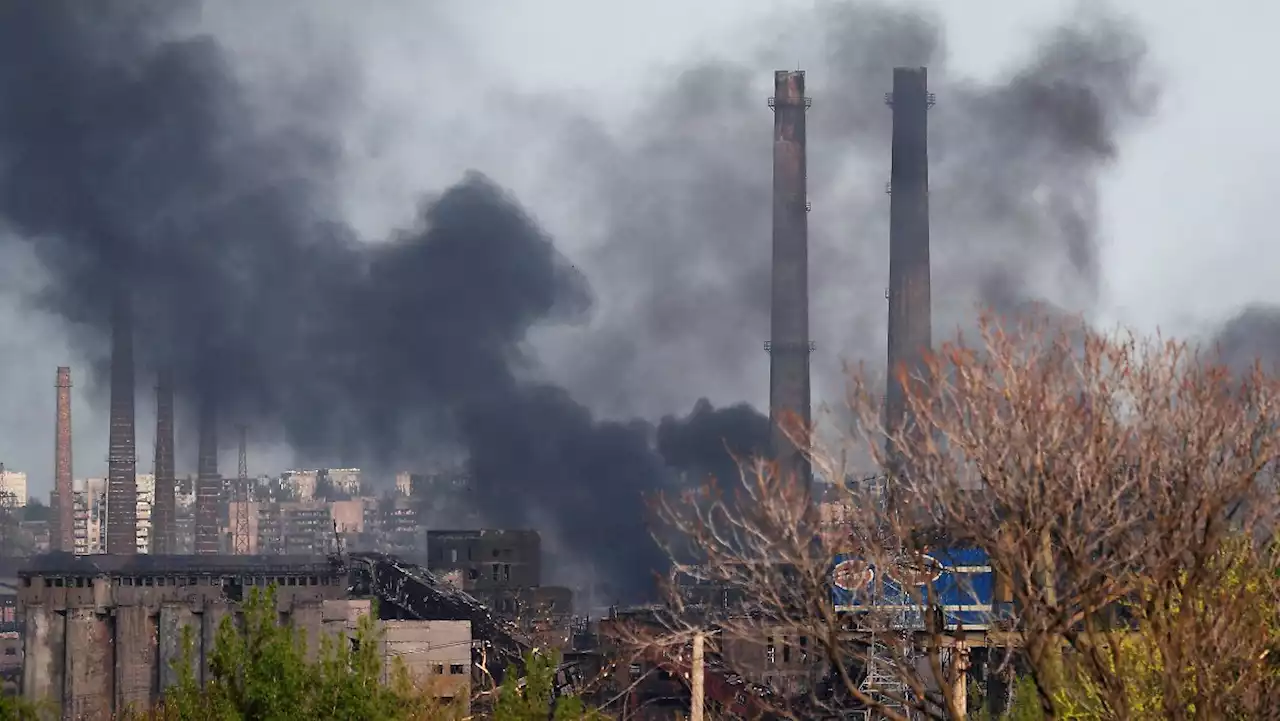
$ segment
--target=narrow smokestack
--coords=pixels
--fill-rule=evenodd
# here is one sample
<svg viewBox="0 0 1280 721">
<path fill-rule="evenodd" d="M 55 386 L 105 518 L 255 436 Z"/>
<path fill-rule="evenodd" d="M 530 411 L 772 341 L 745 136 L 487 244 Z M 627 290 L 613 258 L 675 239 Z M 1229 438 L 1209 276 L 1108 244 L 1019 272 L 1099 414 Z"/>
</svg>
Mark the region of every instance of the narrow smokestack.
<svg viewBox="0 0 1280 721">
<path fill-rule="evenodd" d="M 117 290 L 113 299 L 112 341 L 107 506 L 106 551 L 110 554 L 134 554 L 137 549 L 135 416 L 132 322 L 131 302 L 126 291 Z"/>
<path fill-rule="evenodd" d="M 809 356 L 812 348 L 809 336 L 807 225 L 806 154 L 806 111 L 810 102 L 804 95 L 805 76 L 803 71 L 776 71 L 775 76 L 775 95 L 769 100 L 775 116 L 774 126 L 771 338 L 766 347 L 771 354 L 770 391 L 770 414 L 773 430 L 772 451 L 783 476 L 810 480 L 809 464 L 783 430 L 797 422 L 807 429 L 811 419 Z"/>
<path fill-rule="evenodd" d="M 889 97 L 893 116 L 890 215 L 890 274 L 888 296 L 888 375 L 886 393 L 886 428 L 891 433 L 908 425 L 902 374 L 912 375 L 921 369 L 931 345 L 930 241 L 928 187 L 927 113 L 933 101 L 927 90 L 927 68 L 894 68 L 892 93 Z"/>
<path fill-rule="evenodd" d="M 174 443 L 174 393 L 172 373 L 163 369 L 158 375 L 157 388 L 157 421 L 154 464 L 155 481 L 152 520 L 151 554 L 174 554 L 176 549 L 176 489 Z"/>
<path fill-rule="evenodd" d="M 221 553 L 219 527 L 219 508 L 222 496 L 222 480 L 218 471 L 218 446 L 216 405 L 211 393 L 206 393 L 201 402 L 199 413 L 199 432 L 197 474 L 195 492 L 195 529 L 194 550 L 196 554 L 208 555 Z"/>
<path fill-rule="evenodd" d="M 58 366 L 56 374 L 56 424 L 55 437 L 54 522 L 50 537 L 52 549 L 67 552 L 74 552 L 74 505 L 72 451 L 71 368 Z"/>
</svg>

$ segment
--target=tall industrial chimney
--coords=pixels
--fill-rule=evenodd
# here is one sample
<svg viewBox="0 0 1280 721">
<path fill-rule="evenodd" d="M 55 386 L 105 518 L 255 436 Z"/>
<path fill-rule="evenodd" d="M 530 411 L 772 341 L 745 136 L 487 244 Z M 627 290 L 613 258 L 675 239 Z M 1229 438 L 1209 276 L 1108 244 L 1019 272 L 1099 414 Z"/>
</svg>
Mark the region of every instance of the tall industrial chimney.
<svg viewBox="0 0 1280 721">
<path fill-rule="evenodd" d="M 805 75 L 803 71 L 776 71 L 775 76 L 775 95 L 769 99 L 774 115 L 771 337 L 765 348 L 771 353 L 770 386 L 770 416 L 773 429 L 772 451 L 781 475 L 809 481 L 810 465 L 784 430 L 798 423 L 806 430 L 811 420 L 810 371 L 809 363 L 812 344 L 809 337 L 808 285 L 806 158 L 806 113 L 811 101 L 804 95 Z"/>
<path fill-rule="evenodd" d="M 113 299 L 112 348 L 111 367 L 107 505 L 106 550 L 108 554 L 134 554 L 137 548 L 135 415 L 132 321 L 131 301 L 125 289 L 116 289 Z"/>
<path fill-rule="evenodd" d="M 200 402 L 197 476 L 195 490 L 195 509 L 194 550 L 196 554 L 211 555 L 221 553 L 221 541 L 219 532 L 220 506 L 222 495 L 222 480 L 218 470 L 218 448 L 216 403 L 212 393 L 206 392 Z"/>
<path fill-rule="evenodd" d="M 157 388 L 157 421 L 154 464 L 155 483 L 154 488 L 154 502 L 152 514 L 151 554 L 172 554 L 176 552 L 176 489 L 174 443 L 174 393 L 172 373 L 166 369 L 158 373 Z"/>
<path fill-rule="evenodd" d="M 890 272 L 888 295 L 888 375 L 886 393 L 886 429 L 891 433 L 906 427 L 908 422 L 902 374 L 912 375 L 921 369 L 931 345 L 930 241 L 928 184 L 927 113 L 934 100 L 927 90 L 927 68 L 894 68 L 892 94 L 887 97 L 893 116 L 890 198 Z"/>
<path fill-rule="evenodd" d="M 58 367 L 56 374 L 56 423 L 55 436 L 54 523 L 50 537 L 52 549 L 67 552 L 74 552 L 74 501 L 72 453 L 71 373 L 70 367 Z"/>
</svg>

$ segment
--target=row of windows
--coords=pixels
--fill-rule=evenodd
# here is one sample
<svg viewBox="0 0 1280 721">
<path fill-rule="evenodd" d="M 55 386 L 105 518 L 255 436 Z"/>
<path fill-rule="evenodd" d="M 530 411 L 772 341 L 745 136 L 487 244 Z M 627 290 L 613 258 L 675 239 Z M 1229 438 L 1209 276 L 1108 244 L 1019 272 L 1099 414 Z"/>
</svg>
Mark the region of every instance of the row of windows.
<svg viewBox="0 0 1280 721">
<path fill-rule="evenodd" d="M 316 586 L 343 585 L 339 578 L 328 576 L 311 576 L 243 577 L 221 577 L 199 576 L 178 577 L 168 576 L 112 577 L 112 587 L 197 586 L 228 586 L 240 583 L 251 586 L 261 586 L 274 585 L 279 587 Z M 91 588 L 93 579 L 84 577 L 64 578 L 59 577 L 51 578 L 45 577 L 42 582 L 45 587 Z M 23 585 L 28 587 L 32 585 L 32 579 L 26 576 L 23 580 Z"/>
<path fill-rule="evenodd" d="M 466 664 L 449 664 L 449 675 L 461 675 L 466 673 Z M 444 675 L 444 664 L 435 664 L 433 668 L 433 672 L 438 675 Z"/>
</svg>

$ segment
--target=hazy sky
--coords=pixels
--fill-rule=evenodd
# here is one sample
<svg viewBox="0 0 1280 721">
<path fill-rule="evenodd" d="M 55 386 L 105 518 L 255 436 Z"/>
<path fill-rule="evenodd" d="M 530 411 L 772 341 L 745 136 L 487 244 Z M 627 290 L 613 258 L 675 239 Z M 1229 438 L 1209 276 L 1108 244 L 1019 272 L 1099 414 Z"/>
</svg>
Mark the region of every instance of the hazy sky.
<svg viewBox="0 0 1280 721">
<path fill-rule="evenodd" d="M 351 159 L 343 179 L 343 209 L 354 226 L 370 236 L 384 235 L 410 218 L 420 193 L 443 187 L 468 168 L 480 169 L 514 190 L 571 256 L 588 245 L 590 232 L 539 173 L 549 148 L 519 120 L 548 110 L 537 103 L 568 103 L 605 122 L 628 117 L 684 62 L 721 55 L 738 59 L 762 32 L 752 19 L 790 8 L 813 8 L 814 0 L 650 0 L 644 3 L 607 3 L 584 0 L 505 0 L 489 3 L 382 0 L 360 4 L 334 1 L 275 2 L 254 12 L 237 2 L 222 3 L 200 21 L 227 44 L 267 113 L 298 114 L 280 90 L 340 59 L 362 89 L 362 103 L 339 118 L 316 119 L 341 126 Z M 1158 116 L 1122 141 L 1120 157 L 1104 183 L 1103 301 L 1095 313 L 1102 322 L 1201 334 L 1250 301 L 1280 302 L 1280 287 L 1269 272 L 1280 263 L 1280 246 L 1270 242 L 1280 140 L 1272 130 L 1280 121 L 1280 103 L 1267 92 L 1269 34 L 1280 22 L 1280 8 L 1241 0 L 1207 3 L 1124 0 L 1110 4 L 1135 16 L 1144 30 L 1164 89 Z M 32 493 L 46 493 L 52 471 L 54 367 L 70 363 L 76 378 L 76 476 L 105 473 L 106 423 L 99 399 L 88 385 L 89 372 L 67 346 L 67 332 L 22 301 L 39 284 L 38 269 L 9 258 L 0 269 L 0 410 L 0 463 L 30 472 Z M 952 70 L 978 78 L 992 76 L 1030 50 L 1035 31 L 1077 7 L 1060 0 L 955 0 L 920 4 L 943 17 Z M 152 430 L 150 384 L 139 378 L 139 471 L 149 472 Z M 757 386 L 721 388 L 708 379 L 714 401 L 766 399 L 763 353 Z M 290 460 L 286 451 L 254 448 L 252 470 L 276 470 Z M 803 32 L 791 38 L 795 65 L 809 68 L 815 48 Z M 570 340 L 540 341 L 549 366 L 574 350 Z M 768 143 L 768 111 L 761 113 L 761 143 Z M 771 79 L 761 72 L 761 108 Z M 814 118 L 823 113 L 823 98 L 815 91 Z M 224 465 L 234 469 L 234 451 L 224 454 Z M 836 209 L 815 207 L 814 217 Z M 180 473 L 192 464 L 179 458 Z M 506 106 L 509 118 L 492 112 Z"/>
</svg>

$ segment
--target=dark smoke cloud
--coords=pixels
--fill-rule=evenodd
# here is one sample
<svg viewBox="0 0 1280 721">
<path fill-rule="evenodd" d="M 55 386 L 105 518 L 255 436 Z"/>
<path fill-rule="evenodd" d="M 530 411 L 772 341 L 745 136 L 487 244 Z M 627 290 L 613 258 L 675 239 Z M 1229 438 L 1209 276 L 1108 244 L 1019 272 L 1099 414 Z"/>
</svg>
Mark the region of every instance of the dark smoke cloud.
<svg viewBox="0 0 1280 721">
<path fill-rule="evenodd" d="M 939 101 L 932 122 L 935 303 L 940 329 L 966 320 L 975 301 L 1005 307 L 1040 299 L 1089 307 L 1098 285 L 1097 184 L 1127 130 L 1151 110 L 1152 94 L 1141 37 L 1122 21 L 1103 15 L 1076 17 L 1047 35 L 1028 60 L 995 82 L 975 82 L 948 71 L 939 23 L 923 14 L 870 3 L 827 3 L 731 57 L 675 71 L 622 128 L 548 111 L 545 98 L 529 99 L 541 112 L 506 117 L 571 143 L 545 171 L 552 186 L 581 201 L 583 225 L 601 227 L 597 249 L 568 261 L 515 200 L 478 174 L 424 201 L 416 225 L 385 241 L 361 239 L 337 212 L 341 191 L 330 183 L 350 167 L 339 133 L 361 91 L 359 73 L 328 63 L 281 99 L 308 123 L 266 122 L 215 38 L 191 34 L 199 3 L 154 0 L 96 4 L 57 0 L 6 4 L 0 11 L 0 217 L 33 247 L 52 278 L 44 304 L 77 327 L 88 357 L 103 361 L 106 295 L 117 283 L 130 289 L 137 312 L 138 356 L 145 369 L 173 365 L 186 395 L 214 391 L 226 418 L 277 431 L 304 458 L 388 466 L 425 459 L 440 445 L 467 449 L 489 520 L 511 526 L 546 518 L 561 545 L 603 566 L 638 571 L 656 562 L 644 529 L 640 494 L 670 486 L 674 476 L 728 475 L 727 450 L 759 450 L 766 436 L 764 420 L 748 408 L 703 406 L 660 422 L 600 421 L 591 410 L 653 418 L 682 409 L 704 392 L 717 399 L 762 396 L 767 375 L 770 148 L 766 82 L 801 40 L 820 52 L 809 69 L 814 315 L 818 387 L 839 390 L 839 358 L 883 358 L 889 111 L 880 104 L 895 65 L 927 65 Z M 556 364 L 531 354 L 530 336 L 550 323 L 592 320 Z M 540 380 L 550 370 L 573 392 Z"/>
<path fill-rule="evenodd" d="M 386 467 L 418 456 L 423 446 L 453 442 L 467 448 L 486 517 L 505 526 L 546 517 L 567 550 L 627 571 L 625 591 L 635 595 L 658 560 L 639 511 L 642 495 L 666 486 L 672 474 L 654 447 L 654 428 L 645 422 L 602 423 L 561 388 L 538 382 L 524 342 L 532 326 L 582 317 L 592 300 L 587 282 L 512 198 L 478 173 L 424 202 L 417 225 L 383 242 L 365 243 L 325 209 L 335 206 L 334 190 L 321 180 L 337 172 L 338 143 L 322 133 L 259 126 L 218 44 L 210 37 L 176 37 L 172 28 L 197 6 L 171 2 L 93 5 L 69 1 L 9 4 L 0 16 L 0 217 L 32 245 L 51 275 L 42 301 L 68 321 L 98 331 L 83 341 L 85 351 L 105 367 L 106 300 L 115 288 L 128 288 L 136 313 L 137 356 L 143 369 L 172 366 L 188 401 L 207 393 L 216 397 L 223 418 L 278 425 L 285 441 L 306 457 L 334 457 Z M 761 419 L 752 410 L 698 407 L 687 423 L 706 444 Z M 301 98 L 339 98 L 344 78 L 326 77 Z M 662 424 L 663 441 L 692 454 L 679 419 Z M 716 454 L 705 450 L 692 458 L 704 464 Z M 754 435 L 738 445 L 757 452 Z"/>
<path fill-rule="evenodd" d="M 773 69 L 795 66 L 795 49 L 803 48 L 812 108 L 808 113 L 811 262 L 815 384 L 819 400 L 836 401 L 844 387 L 841 359 L 883 361 L 886 316 L 888 176 L 891 113 L 882 102 L 895 66 L 928 66 L 930 87 L 938 99 L 930 117 L 935 338 L 971 323 L 980 305 L 1011 313 L 1034 302 L 1086 313 L 1094 310 L 1100 283 L 1099 181 L 1120 154 L 1122 141 L 1154 111 L 1157 91 L 1142 36 L 1130 23 L 1104 12 L 1081 13 L 1046 31 L 1027 58 L 989 82 L 970 79 L 949 68 L 942 25 L 932 16 L 895 3 L 837 2 L 770 21 L 760 40 L 736 55 L 667 71 L 669 76 L 629 122 L 615 128 L 580 120 L 564 123 L 569 176 L 591 178 L 579 213 L 603 229 L 594 254 L 584 255 L 583 266 L 622 300 L 603 309 L 589 335 L 565 362 L 567 382 L 616 413 L 652 414 L 676 407 L 705 392 L 718 399 L 764 397 L 767 357 L 759 346 L 768 337 L 770 113 L 765 104 Z M 715 368 L 706 375 L 671 374 L 670 368 L 689 366 Z M 621 373 L 641 382 L 621 386 L 612 380 Z"/>
<path fill-rule="evenodd" d="M 1213 349 L 1220 354 L 1221 361 L 1230 367 L 1241 370 L 1247 369 L 1257 361 L 1261 362 L 1266 370 L 1275 370 L 1275 364 L 1280 363 L 1280 308 L 1268 305 L 1252 305 L 1242 310 L 1218 328 L 1210 339 Z"/>
</svg>

